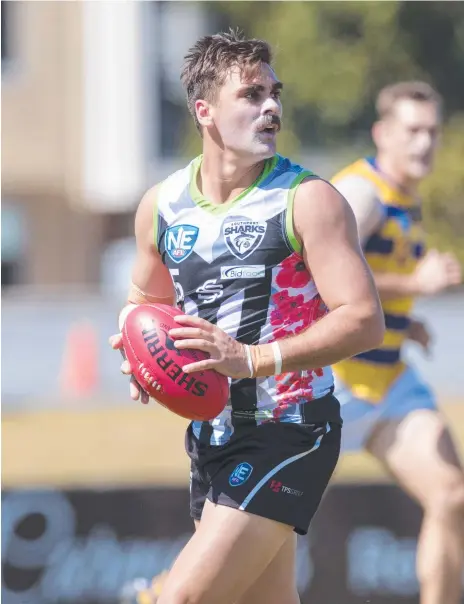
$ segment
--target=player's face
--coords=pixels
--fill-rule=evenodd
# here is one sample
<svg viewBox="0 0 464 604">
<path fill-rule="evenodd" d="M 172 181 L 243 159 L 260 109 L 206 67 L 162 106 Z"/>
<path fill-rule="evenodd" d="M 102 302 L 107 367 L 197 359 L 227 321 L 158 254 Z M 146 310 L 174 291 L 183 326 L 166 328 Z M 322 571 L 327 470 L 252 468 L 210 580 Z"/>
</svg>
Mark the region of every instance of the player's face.
<svg viewBox="0 0 464 604">
<path fill-rule="evenodd" d="M 440 118 L 437 106 L 431 102 L 424 102 L 405 99 L 397 101 L 391 115 L 384 121 L 385 132 L 383 138 L 383 150 L 391 156 L 395 164 L 404 176 L 411 180 L 419 180 L 425 177 L 432 169 L 434 156 L 438 141 L 440 128 Z"/>
<path fill-rule="evenodd" d="M 280 93 L 282 85 L 277 79 L 273 70 L 269 65 L 263 63 L 251 74 L 241 73 L 238 68 L 230 71 L 223 86 L 218 93 L 216 101 L 210 108 L 215 130 L 223 147 L 232 151 L 241 156 L 251 156 L 254 161 L 271 157 L 276 153 L 276 138 L 281 126 L 282 107 L 280 99 Z"/>
</svg>

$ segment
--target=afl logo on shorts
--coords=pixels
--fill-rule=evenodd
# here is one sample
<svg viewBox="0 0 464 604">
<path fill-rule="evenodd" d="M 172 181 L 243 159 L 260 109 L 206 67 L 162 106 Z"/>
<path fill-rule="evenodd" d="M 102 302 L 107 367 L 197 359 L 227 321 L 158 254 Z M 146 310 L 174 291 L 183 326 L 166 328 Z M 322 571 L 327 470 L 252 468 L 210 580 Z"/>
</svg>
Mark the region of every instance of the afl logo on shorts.
<svg viewBox="0 0 464 604">
<path fill-rule="evenodd" d="M 234 487 L 239 486 L 245 483 L 251 475 L 253 468 L 250 464 L 246 462 L 242 462 L 234 469 L 229 478 L 229 484 Z"/>
<path fill-rule="evenodd" d="M 178 225 L 167 229 L 165 235 L 165 248 L 169 256 L 174 262 L 179 263 L 186 259 L 192 252 L 198 236 L 199 228 L 191 225 Z"/>
<path fill-rule="evenodd" d="M 235 218 L 229 218 L 224 222 L 223 229 L 226 245 L 234 256 L 241 260 L 245 259 L 253 253 L 259 246 L 263 240 L 267 229 L 267 223 L 254 221 L 237 217 Z"/>
</svg>

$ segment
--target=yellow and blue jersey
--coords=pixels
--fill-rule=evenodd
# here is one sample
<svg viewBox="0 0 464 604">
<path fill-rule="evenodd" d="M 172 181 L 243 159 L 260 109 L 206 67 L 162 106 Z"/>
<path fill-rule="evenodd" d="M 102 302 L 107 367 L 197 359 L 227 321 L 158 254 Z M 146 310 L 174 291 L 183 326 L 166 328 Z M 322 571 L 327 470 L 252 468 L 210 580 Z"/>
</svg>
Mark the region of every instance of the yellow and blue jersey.
<svg viewBox="0 0 464 604">
<path fill-rule="evenodd" d="M 371 235 L 364 245 L 364 254 L 372 271 L 405 274 L 412 274 L 425 251 L 423 231 L 420 222 L 420 207 L 416 199 L 399 190 L 382 176 L 377 167 L 374 159 L 364 158 L 353 163 L 334 176 L 331 182 L 336 186 L 344 178 L 353 176 L 365 178 L 374 185 L 384 210 L 384 216 L 381 224 L 377 231 Z M 365 352 L 336 364 L 333 368 L 336 376 L 351 390 L 356 397 L 372 402 L 379 402 L 386 394 L 393 383 L 404 369 L 405 365 L 401 358 L 401 349 L 408 330 L 414 299 L 410 297 L 403 297 L 382 302 L 385 317 L 386 331 L 383 343 L 379 348 Z"/>
</svg>

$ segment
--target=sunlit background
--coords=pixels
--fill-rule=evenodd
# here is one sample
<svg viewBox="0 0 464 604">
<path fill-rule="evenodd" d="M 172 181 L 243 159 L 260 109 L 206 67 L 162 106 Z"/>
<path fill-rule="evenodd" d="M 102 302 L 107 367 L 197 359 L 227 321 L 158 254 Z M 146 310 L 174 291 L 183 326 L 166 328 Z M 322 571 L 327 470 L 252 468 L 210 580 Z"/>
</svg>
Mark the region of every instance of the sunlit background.
<svg viewBox="0 0 464 604">
<path fill-rule="evenodd" d="M 96 603 L 132 604 L 135 591 L 172 561 L 193 530 L 188 515 L 188 463 L 183 451 L 184 422 L 156 405 L 146 408 L 129 400 L 126 379 L 119 372 L 120 358 L 106 344 L 125 299 L 134 252 L 133 214 L 144 190 L 187 163 L 201 148 L 178 80 L 183 56 L 200 35 L 239 26 L 250 36 L 264 37 L 274 46 L 277 75 L 284 83 L 284 121 L 280 150 L 327 179 L 348 162 L 373 151 L 368 129 L 374 119 L 373 102 L 380 86 L 402 79 L 424 78 L 445 97 L 445 130 L 435 172 L 423 185 L 425 222 L 430 244 L 456 253 L 464 263 L 464 2 L 267 2 L 1 1 L 2 173 L 1 275 L 2 279 L 2 601 L 6 604 Z M 303 602 L 334 604 L 413 604 L 418 600 L 414 561 L 421 511 L 390 482 L 377 465 L 362 454 L 345 457 L 308 537 L 299 541 L 298 581 Z M 417 303 L 417 314 L 430 323 L 435 341 L 430 359 L 411 347 L 406 352 L 434 388 L 461 446 L 464 450 L 464 291 L 458 290 Z"/>
</svg>

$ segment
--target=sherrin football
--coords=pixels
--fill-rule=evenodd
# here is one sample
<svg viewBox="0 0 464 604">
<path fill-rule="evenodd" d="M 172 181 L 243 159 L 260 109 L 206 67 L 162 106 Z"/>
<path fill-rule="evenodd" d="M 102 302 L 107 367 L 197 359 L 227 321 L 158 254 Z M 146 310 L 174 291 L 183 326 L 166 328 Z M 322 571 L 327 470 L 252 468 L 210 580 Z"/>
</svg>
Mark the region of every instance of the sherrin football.
<svg viewBox="0 0 464 604">
<path fill-rule="evenodd" d="M 143 304 L 134 307 L 126 316 L 122 329 L 123 346 L 126 357 L 130 364 L 135 378 L 146 392 L 164 406 L 178 415 L 191 420 L 211 420 L 221 412 L 227 403 L 229 393 L 228 378 L 213 370 L 209 370 L 187 374 L 182 370 L 182 366 L 210 357 L 201 350 L 186 349 L 178 350 L 174 345 L 174 341 L 168 336 L 170 329 L 181 326 L 173 320 L 176 315 L 183 314 L 179 309 L 161 304 Z"/>
</svg>

